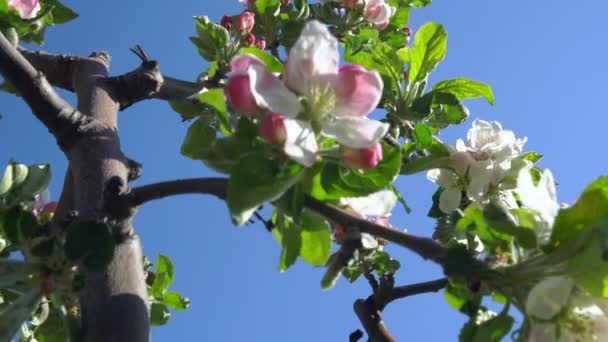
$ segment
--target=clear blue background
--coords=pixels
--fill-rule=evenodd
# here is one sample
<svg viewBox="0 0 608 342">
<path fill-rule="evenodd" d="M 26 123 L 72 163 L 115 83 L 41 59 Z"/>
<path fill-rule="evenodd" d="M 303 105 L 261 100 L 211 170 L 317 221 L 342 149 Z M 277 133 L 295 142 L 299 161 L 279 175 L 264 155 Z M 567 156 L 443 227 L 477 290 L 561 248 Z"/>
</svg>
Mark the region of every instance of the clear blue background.
<svg viewBox="0 0 608 342">
<path fill-rule="evenodd" d="M 520 136 L 528 136 L 527 150 L 536 150 L 546 155 L 540 165 L 552 169 L 559 183 L 558 196 L 561 202 L 573 202 L 584 186 L 598 175 L 608 173 L 606 150 L 608 48 L 605 25 L 608 3 L 602 0 L 573 1 L 557 0 L 511 1 L 465 0 L 437 0 L 430 7 L 412 12 L 411 23 L 413 30 L 429 19 L 444 24 L 449 33 L 448 56 L 431 78 L 437 80 L 463 76 L 488 82 L 494 87 L 497 103 L 493 108 L 481 101 L 470 102 L 472 117 L 497 120 Z M 230 223 L 224 203 L 212 198 L 200 196 L 183 196 L 149 204 L 140 209 L 134 224 L 142 237 L 146 255 L 161 253 L 171 256 L 177 267 L 174 289 L 192 298 L 192 307 L 184 313 L 175 313 L 167 326 L 153 329 L 154 341 L 346 341 L 349 332 L 361 327 L 352 310 L 353 300 L 369 296 L 370 290 L 364 281 L 351 285 L 342 279 L 332 291 L 321 291 L 318 284 L 323 271 L 300 263 L 282 275 L 277 270 L 279 246 L 260 224 L 235 229 Z M 139 60 L 127 49 L 135 43 L 140 43 L 151 57 L 158 60 L 165 75 L 193 80 L 206 66 L 187 39 L 194 33 L 192 15 L 207 15 L 218 22 L 224 13 L 236 14 L 242 9 L 236 0 L 212 1 L 87 1 L 65 0 L 82 16 L 73 23 L 50 29 L 44 50 L 84 55 L 96 50 L 108 50 L 113 56 L 112 73 L 117 74 L 136 68 Z M 187 127 L 166 103 L 150 101 L 136 105 L 120 114 L 120 133 L 125 154 L 144 164 L 144 175 L 136 184 L 187 177 L 210 175 L 201 164 L 179 156 L 179 148 Z M 19 99 L 0 93 L 0 160 L 3 164 L 13 157 L 24 163 L 51 162 L 54 172 L 51 190 L 55 198 L 59 195 L 66 161 L 47 132 Z M 389 305 L 383 317 L 398 341 L 454 341 L 465 317 L 448 308 L 441 293 L 410 298 Z M 400 178 L 396 183 L 414 211 L 408 216 L 398 207 L 392 223 L 415 234 L 432 235 L 433 222 L 425 217 L 435 187 L 421 175 Z M 388 248 L 403 261 L 397 283 L 402 284 L 433 279 L 441 275 L 440 268 L 396 248 Z M 450 129 L 440 137 L 450 143 L 464 135 L 470 123 Z"/>
</svg>

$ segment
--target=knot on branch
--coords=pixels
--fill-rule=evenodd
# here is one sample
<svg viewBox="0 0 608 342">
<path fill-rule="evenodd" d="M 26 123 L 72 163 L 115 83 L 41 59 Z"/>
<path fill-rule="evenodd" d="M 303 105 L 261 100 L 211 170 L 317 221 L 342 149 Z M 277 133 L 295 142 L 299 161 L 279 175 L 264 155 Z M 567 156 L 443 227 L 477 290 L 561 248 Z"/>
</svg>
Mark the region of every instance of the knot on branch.
<svg viewBox="0 0 608 342">
<path fill-rule="evenodd" d="M 134 197 L 130 190 L 127 183 L 123 181 L 119 176 L 112 177 L 106 182 L 104 190 L 104 211 L 106 212 L 108 221 L 115 229 L 115 234 L 127 237 L 131 234 L 130 224 L 129 223 L 136 210 L 134 204 Z"/>
<path fill-rule="evenodd" d="M 138 44 L 130 50 L 135 53 L 141 60 L 140 66 L 134 70 L 125 74 L 108 78 L 107 81 L 114 89 L 114 94 L 117 101 L 120 105 L 120 110 L 124 110 L 134 103 L 151 97 L 159 92 L 164 80 L 156 61 L 150 60 L 142 48 Z"/>
<path fill-rule="evenodd" d="M 128 176 L 128 181 L 132 181 L 137 179 L 140 178 L 143 172 L 143 165 L 140 163 L 134 160 L 127 158 Z"/>
</svg>

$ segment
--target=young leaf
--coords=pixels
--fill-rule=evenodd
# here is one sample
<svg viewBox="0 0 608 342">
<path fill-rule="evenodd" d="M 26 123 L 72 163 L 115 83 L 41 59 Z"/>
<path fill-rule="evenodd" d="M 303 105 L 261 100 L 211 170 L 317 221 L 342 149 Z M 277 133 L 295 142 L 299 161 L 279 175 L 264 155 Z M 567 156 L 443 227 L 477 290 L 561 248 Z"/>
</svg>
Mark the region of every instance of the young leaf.
<svg viewBox="0 0 608 342">
<path fill-rule="evenodd" d="M 283 69 L 283 65 L 281 61 L 280 61 L 275 57 L 266 53 L 255 47 L 245 47 L 240 50 L 240 54 L 249 54 L 253 55 L 262 61 L 272 73 L 282 73 Z"/>
<path fill-rule="evenodd" d="M 174 275 L 174 266 L 171 260 L 167 257 L 163 255 L 159 254 L 156 259 L 155 275 L 155 279 L 152 288 L 152 292 L 155 298 L 161 300 L 169 287 L 173 281 Z"/>
<path fill-rule="evenodd" d="M 310 211 L 303 211 L 301 219 L 301 242 L 300 255 L 304 261 L 314 266 L 323 266 L 329 258 L 331 250 L 331 234 L 324 218 Z"/>
<path fill-rule="evenodd" d="M 150 322 L 151 326 L 159 326 L 163 325 L 167 323 L 171 315 L 166 305 L 158 302 L 151 303 L 150 312 Z"/>
<path fill-rule="evenodd" d="M 447 33 L 441 25 L 435 23 L 429 22 L 420 27 L 415 36 L 414 43 L 410 51 L 410 60 L 409 79 L 410 83 L 421 81 L 427 78 L 429 73 L 433 71 L 438 63 L 443 60 L 447 49 Z"/>
<path fill-rule="evenodd" d="M 176 292 L 170 291 L 165 293 L 163 297 L 162 302 L 170 308 L 178 311 L 182 311 L 188 308 L 190 304 L 190 300 L 187 298 L 182 296 Z"/>
<path fill-rule="evenodd" d="M 198 119 L 190 126 L 188 130 L 181 148 L 181 154 L 191 159 L 199 159 L 201 150 L 212 145 L 216 138 L 216 134 L 215 130 L 205 123 Z"/>
<path fill-rule="evenodd" d="M 302 174 L 302 167 L 294 163 L 290 163 L 285 167 L 280 167 L 276 161 L 268 158 L 264 153 L 252 153 L 241 158 L 237 164 L 233 167 L 228 185 L 227 198 L 227 202 L 233 221 L 237 225 L 241 225 L 248 221 L 252 214 L 259 206 L 265 202 L 274 200 L 278 198 L 297 182 Z"/>
<path fill-rule="evenodd" d="M 96 271 L 103 270 L 110 262 L 114 254 L 115 243 L 111 233 L 111 229 L 107 224 L 91 221 L 83 221 L 69 225 L 66 233 L 65 254 L 68 259 L 76 261 L 80 261 L 90 270 Z"/>
<path fill-rule="evenodd" d="M 490 86 L 481 82 L 463 78 L 456 79 L 438 82 L 433 86 L 432 91 L 454 94 L 459 100 L 481 97 L 485 98 L 490 104 L 494 105 L 494 96 Z"/>
</svg>

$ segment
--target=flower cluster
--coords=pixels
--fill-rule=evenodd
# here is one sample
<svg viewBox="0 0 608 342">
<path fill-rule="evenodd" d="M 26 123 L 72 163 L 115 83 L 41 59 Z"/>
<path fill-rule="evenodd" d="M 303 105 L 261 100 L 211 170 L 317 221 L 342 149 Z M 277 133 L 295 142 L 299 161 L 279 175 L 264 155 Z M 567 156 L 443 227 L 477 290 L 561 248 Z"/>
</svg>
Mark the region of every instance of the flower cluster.
<svg viewBox="0 0 608 342">
<path fill-rule="evenodd" d="M 236 56 L 231 62 L 231 74 L 224 88 L 227 101 L 232 109 L 244 115 L 261 120 L 260 134 L 268 143 L 280 145 L 287 156 L 302 165 L 309 167 L 317 161 L 320 143 L 331 139 L 339 144 L 344 163 L 349 166 L 362 169 L 372 168 L 383 158 L 379 141 L 388 132 L 389 125 L 366 117 L 378 104 L 382 95 L 383 83 L 378 73 L 356 65 L 338 66 L 339 55 L 337 41 L 323 24 L 317 21 L 309 21 L 305 25 L 300 36 L 289 52 L 282 79 L 272 74 L 258 58 L 248 54 Z"/>
<path fill-rule="evenodd" d="M 528 342 L 555 341 L 563 342 L 570 341 L 608 341 L 608 300 L 601 298 L 595 298 L 588 295 L 576 287 L 575 283 L 572 279 L 562 276 L 556 276 L 544 279 L 534 286 L 528 295 L 525 305 L 526 314 L 533 319 L 528 338 Z"/>
<path fill-rule="evenodd" d="M 38 0 L 8 0 L 8 6 L 9 8 L 17 11 L 22 19 L 31 19 L 36 17 L 38 13 L 41 8 L 40 4 Z"/>
<path fill-rule="evenodd" d="M 387 0 L 323 0 L 320 2 L 341 2 L 344 7 L 348 8 L 352 8 L 359 5 L 363 5 L 367 19 L 373 24 L 378 31 L 384 30 L 388 25 L 392 16 L 395 14 L 396 9 L 385 2 Z"/>
<path fill-rule="evenodd" d="M 266 49 L 266 41 L 263 39 L 257 39 L 252 32 L 255 25 L 255 13 L 249 11 L 245 11 L 234 18 L 228 15 L 224 15 L 220 21 L 220 25 L 228 30 L 232 30 L 237 33 L 243 43 L 248 46 L 255 46 L 261 50 Z"/>
<path fill-rule="evenodd" d="M 34 196 L 34 201 L 32 204 L 32 214 L 37 217 L 45 215 L 53 214 L 57 207 L 58 203 L 50 200 L 50 192 L 46 189 Z"/>
<path fill-rule="evenodd" d="M 488 122 L 481 120 L 475 120 L 467 136 L 467 142 L 458 139 L 455 147 L 450 146 L 451 154 L 449 158 L 449 169 L 432 169 L 427 174 L 427 178 L 443 188 L 440 198 L 439 206 L 442 211 L 448 214 L 460 207 L 463 192 L 471 201 L 483 204 L 488 201 L 491 187 L 497 188 L 503 179 L 510 173 L 517 172 L 528 164 L 516 165 L 515 170 L 512 162 L 521 152 L 526 139 L 517 139 L 511 130 L 503 130 L 501 125 L 497 122 Z"/>
</svg>

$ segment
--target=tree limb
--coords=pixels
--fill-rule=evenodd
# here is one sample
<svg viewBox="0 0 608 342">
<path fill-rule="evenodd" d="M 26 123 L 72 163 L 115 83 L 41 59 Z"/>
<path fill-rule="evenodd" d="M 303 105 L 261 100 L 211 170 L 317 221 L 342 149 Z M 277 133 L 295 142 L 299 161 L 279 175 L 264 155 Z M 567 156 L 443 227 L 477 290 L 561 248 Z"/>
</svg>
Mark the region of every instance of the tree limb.
<svg viewBox="0 0 608 342">
<path fill-rule="evenodd" d="M 364 219 L 352 216 L 347 212 L 319 201 L 307 195 L 304 201 L 306 207 L 324 216 L 328 219 L 346 226 L 349 225 L 358 227 L 361 231 L 398 244 L 414 252 L 424 258 L 442 264 L 444 256 L 444 251 L 443 247 L 430 238 L 421 237 L 405 233 L 395 229 L 385 227 Z M 135 205 L 141 205 L 148 201 L 175 195 L 199 193 L 214 195 L 221 199 L 225 199 L 228 180 L 224 178 L 194 178 L 147 185 L 132 189 Z"/>
<path fill-rule="evenodd" d="M 425 282 L 395 287 L 392 289 L 391 294 L 387 301 L 385 305 L 395 300 L 415 295 L 433 292 L 437 292 L 441 290 L 446 286 L 448 282 L 447 278 L 441 278 L 436 280 Z"/>
<path fill-rule="evenodd" d="M 394 342 L 395 340 L 390 333 L 382 321 L 380 313 L 374 301 L 373 296 L 369 296 L 366 300 L 359 299 L 354 302 L 354 310 L 357 316 L 358 317 L 367 333 L 370 342 Z"/>
<path fill-rule="evenodd" d="M 31 109 L 33 113 L 49 130 L 56 138 L 60 147 L 65 151 L 69 148 L 88 131 L 94 128 L 94 121 L 71 106 L 57 94 L 43 75 L 35 69 L 7 39 L 0 31 L 0 74 L 17 89 L 18 93 L 25 101 Z"/>
<path fill-rule="evenodd" d="M 74 91 L 73 76 L 78 64 L 82 63 L 82 62 L 85 57 L 47 53 L 42 51 L 32 51 L 19 47 L 19 52 L 38 70 L 44 74 L 49 82 L 53 85 L 72 92 Z"/>
</svg>

